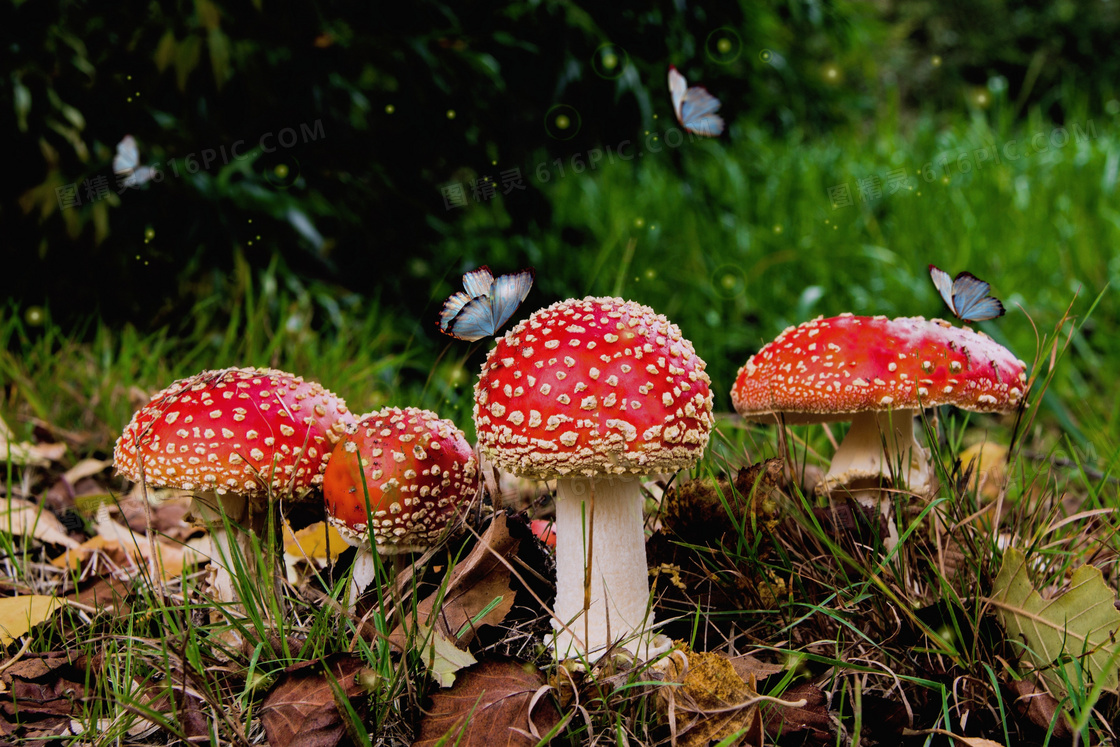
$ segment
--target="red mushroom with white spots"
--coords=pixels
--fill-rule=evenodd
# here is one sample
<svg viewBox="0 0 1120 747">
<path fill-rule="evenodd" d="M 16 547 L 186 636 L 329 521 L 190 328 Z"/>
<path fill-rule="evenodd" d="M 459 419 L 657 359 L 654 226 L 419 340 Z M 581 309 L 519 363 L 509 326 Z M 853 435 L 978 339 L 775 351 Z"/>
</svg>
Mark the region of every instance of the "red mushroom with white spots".
<svg viewBox="0 0 1120 747">
<path fill-rule="evenodd" d="M 474 418 L 480 450 L 501 469 L 534 479 L 556 479 L 557 595 L 555 606 L 556 652 L 561 659 L 582 653 L 596 659 L 615 643 L 644 658 L 669 647 L 666 637 L 652 635 L 639 474 L 677 471 L 692 466 L 704 452 L 713 423 L 711 386 L 703 362 L 676 326 L 648 307 L 617 298 L 588 298 L 561 302 L 536 312 L 507 333 L 490 353 L 475 388 Z M 585 570 L 590 563 L 590 591 L 585 609 Z"/>
<path fill-rule="evenodd" d="M 826 491 L 841 487 L 851 490 L 864 505 L 878 505 L 877 491 L 861 492 L 862 487 L 877 487 L 884 477 L 919 494 L 932 489 L 934 478 L 928 462 L 928 451 L 916 442 L 913 432 L 914 418 L 922 408 L 949 405 L 972 411 L 1003 413 L 1013 411 L 1023 399 L 1026 382 L 1025 363 L 981 332 L 954 326 L 940 319 L 844 316 L 817 319 L 787 329 L 748 360 L 740 370 L 731 394 L 736 410 L 747 419 L 806 423 L 851 420 L 852 426 L 836 452 L 821 487 Z M 890 504 L 882 504 L 879 509 L 887 513 Z"/>
<path fill-rule="evenodd" d="M 451 422 L 432 412 L 412 407 L 391 407 L 364 416 L 336 447 L 325 473 L 323 488 L 328 520 L 348 543 L 359 548 L 353 573 L 351 603 L 374 576 L 372 549 L 398 559 L 404 554 L 426 550 L 460 517 L 478 492 L 476 459 L 462 431 Z"/>
<path fill-rule="evenodd" d="M 191 509 L 210 529 L 217 567 L 212 587 L 221 602 L 237 599 L 229 569 L 234 543 L 248 567 L 255 572 L 249 532 L 263 532 L 269 514 L 268 501 L 287 495 L 298 498 L 322 482 L 323 473 L 335 444 L 353 419 L 343 401 L 317 383 L 274 369 L 232 368 L 208 371 L 175 382 L 135 413 L 115 445 L 114 461 L 117 472 L 136 482 L 143 482 L 152 487 L 169 487 L 195 491 Z M 222 513 L 233 527 L 232 537 L 225 531 Z"/>
</svg>

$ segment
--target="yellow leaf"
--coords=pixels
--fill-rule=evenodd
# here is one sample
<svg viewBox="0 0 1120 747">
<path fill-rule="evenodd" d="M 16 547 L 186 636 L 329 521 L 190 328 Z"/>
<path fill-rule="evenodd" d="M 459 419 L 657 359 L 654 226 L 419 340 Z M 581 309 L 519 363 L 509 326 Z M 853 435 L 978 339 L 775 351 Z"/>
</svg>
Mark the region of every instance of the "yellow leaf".
<svg viewBox="0 0 1120 747">
<path fill-rule="evenodd" d="M 459 670 L 478 662 L 469 652 L 460 650 L 452 641 L 437 630 L 417 624 L 417 641 L 426 641 L 422 654 L 425 664 L 436 681 L 443 688 L 452 687 Z"/>
<path fill-rule="evenodd" d="M 1029 577 L 1025 556 L 1016 547 L 1005 550 L 1002 566 L 993 584 L 992 596 L 987 601 L 995 607 L 998 618 L 1010 638 L 1040 672 L 1053 692 L 1060 697 L 1066 690 L 1065 682 L 1091 681 L 1111 692 L 1116 692 L 1120 683 L 1118 668 L 1120 652 L 1115 636 L 1120 627 L 1120 614 L 1115 607 L 1116 593 L 1103 579 L 1102 572 L 1092 565 L 1083 565 L 1073 571 L 1067 591 L 1047 601 L 1034 588 Z"/>
<path fill-rule="evenodd" d="M 962 470 L 972 469 L 969 486 L 970 490 L 976 490 L 984 497 L 994 500 L 997 496 L 1006 474 L 1008 448 L 1004 445 L 986 441 L 982 441 L 967 448 L 960 455 Z"/>
<path fill-rule="evenodd" d="M 306 558 L 318 560 L 337 560 L 339 554 L 349 546 L 333 526 L 329 526 L 326 522 L 317 522 L 294 533 L 289 524 L 285 523 L 283 530 L 285 554 L 296 560 L 302 560 Z"/>
<path fill-rule="evenodd" d="M 0 645 L 6 646 L 19 637 L 29 632 L 31 628 L 47 619 L 58 604 L 56 597 L 44 595 L 31 595 L 0 598 Z"/>
</svg>

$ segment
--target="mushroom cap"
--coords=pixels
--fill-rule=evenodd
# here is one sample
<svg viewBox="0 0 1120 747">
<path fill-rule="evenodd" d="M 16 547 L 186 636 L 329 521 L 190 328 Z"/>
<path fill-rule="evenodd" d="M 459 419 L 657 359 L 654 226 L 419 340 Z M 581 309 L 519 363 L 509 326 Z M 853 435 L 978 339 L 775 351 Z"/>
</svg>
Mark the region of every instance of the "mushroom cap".
<svg viewBox="0 0 1120 747">
<path fill-rule="evenodd" d="M 462 431 L 451 421 L 423 409 L 390 407 L 363 416 L 337 446 L 325 473 L 323 488 L 328 520 L 351 545 L 364 546 L 372 539 L 379 553 L 390 554 L 423 550 L 431 545 L 464 505 L 471 503 L 478 490 L 476 461 L 473 452 Z M 366 493 L 370 501 L 367 515 Z M 366 528 L 371 517 L 372 527 Z"/>
<path fill-rule="evenodd" d="M 115 445 L 114 461 L 117 472 L 135 482 L 146 481 L 149 485 L 257 496 L 291 490 L 295 496 L 322 482 L 322 474 L 334 446 L 353 419 L 344 401 L 317 383 L 278 370 L 259 368 L 233 368 L 207 371 L 173 383 L 136 412 Z"/>
<path fill-rule="evenodd" d="M 1026 383 L 1025 364 L 993 339 L 973 329 L 956 327 L 941 319 L 844 316 L 816 319 L 787 329 L 753 355 L 739 371 L 731 395 L 736 410 L 747 419 L 760 419 L 782 412 L 790 422 L 818 422 L 849 419 L 843 416 L 865 411 L 917 409 L 948 404 L 978 412 L 1009 412 L 1017 407 L 1023 396 Z"/>
<path fill-rule="evenodd" d="M 490 352 L 475 388 L 474 421 L 481 451 L 504 470 L 541 480 L 566 475 L 640 474 L 676 470 L 693 465 L 705 449 L 713 423 L 711 386 L 704 362 L 674 324 L 645 305 L 616 298 L 587 298 L 560 302 L 536 312 L 508 332 Z"/>
</svg>

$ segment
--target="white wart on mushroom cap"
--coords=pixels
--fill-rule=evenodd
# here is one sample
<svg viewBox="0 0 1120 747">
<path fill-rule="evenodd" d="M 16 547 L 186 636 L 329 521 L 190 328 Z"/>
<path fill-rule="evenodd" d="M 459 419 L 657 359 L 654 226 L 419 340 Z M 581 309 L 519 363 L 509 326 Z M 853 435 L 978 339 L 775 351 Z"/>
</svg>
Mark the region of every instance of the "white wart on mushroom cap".
<svg viewBox="0 0 1120 747">
<path fill-rule="evenodd" d="M 134 415 L 115 445 L 114 462 L 117 472 L 136 482 L 145 481 L 150 485 L 226 494 L 259 496 L 291 490 L 296 496 L 321 483 L 322 475 L 334 446 L 353 419 L 344 401 L 319 384 L 278 370 L 258 368 L 235 368 L 203 372 L 175 382 L 159 393 Z"/>
<path fill-rule="evenodd" d="M 703 362 L 676 326 L 648 307 L 621 299 L 591 297 L 561 302 L 538 311 L 509 331 L 491 350 L 475 388 L 474 419 L 481 452 L 504 470 L 534 479 L 558 478 L 556 495 L 557 579 L 553 644 L 560 659 L 579 654 L 597 658 L 617 643 L 644 659 L 668 648 L 666 637 L 652 635 L 641 494 L 636 474 L 676 471 L 694 464 L 706 448 L 713 423 L 711 386 Z M 584 597 L 584 578 L 590 578 L 590 593 Z"/>
<path fill-rule="evenodd" d="M 324 491 L 328 520 L 350 544 L 366 548 L 372 543 L 377 551 L 385 555 L 426 550 L 476 496 L 478 488 L 476 459 L 463 433 L 453 422 L 423 409 L 391 407 L 363 416 L 354 429 L 337 446 L 325 474 Z"/>
<path fill-rule="evenodd" d="M 819 318 L 787 329 L 748 360 L 740 370 L 731 394 L 736 410 L 747 419 L 770 420 L 782 416 L 787 422 L 800 423 L 853 420 L 848 438 L 869 444 L 866 463 L 861 456 L 843 454 L 844 469 L 838 469 L 835 458 L 825 484 L 842 483 L 848 478 L 886 474 L 879 431 L 888 424 L 899 433 L 899 454 L 911 449 L 913 458 L 922 463 L 912 471 L 910 482 L 928 480 L 923 449 L 912 438 L 912 418 L 918 409 L 948 404 L 978 412 L 1010 412 L 1018 406 L 1024 395 L 1026 383 L 1025 363 L 981 332 L 954 326 L 940 319 L 865 317 L 847 314 L 832 318 Z M 874 415 L 894 412 L 892 417 Z"/>
</svg>

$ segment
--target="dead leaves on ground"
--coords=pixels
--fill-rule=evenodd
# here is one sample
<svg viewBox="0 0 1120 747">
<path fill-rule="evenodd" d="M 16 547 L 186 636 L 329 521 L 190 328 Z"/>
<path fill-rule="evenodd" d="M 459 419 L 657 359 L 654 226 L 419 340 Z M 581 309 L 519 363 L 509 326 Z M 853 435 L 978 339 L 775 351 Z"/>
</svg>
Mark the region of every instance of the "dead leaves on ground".
<svg viewBox="0 0 1120 747">
<path fill-rule="evenodd" d="M 782 671 L 782 667 L 765 663 L 751 657 L 728 658 L 718 653 L 692 651 L 682 645 L 663 660 L 669 684 L 659 689 L 658 700 L 677 747 L 705 747 L 714 742 L 729 745 L 761 745 L 765 736 L 772 739 L 800 734 L 808 741 L 820 742 L 829 738 L 834 730 L 832 721 L 828 714 L 825 694 L 815 686 L 804 683 L 786 691 L 781 699 L 759 695 L 757 682 Z"/>
<path fill-rule="evenodd" d="M 75 706 L 86 694 L 87 669 L 92 665 L 84 654 L 60 652 L 44 654 L 26 654 L 9 665 L 0 675 L 0 691 L 6 694 L 0 698 L 0 739 L 17 740 L 35 740 L 74 734 L 71 715 Z"/>
<path fill-rule="evenodd" d="M 553 704 L 544 678 L 534 666 L 502 658 L 486 659 L 462 671 L 454 687 L 433 694 L 431 704 L 420 724 L 419 736 L 413 747 L 434 747 L 438 744 L 456 744 L 462 747 L 531 747 L 560 722 L 560 715 Z"/>
<path fill-rule="evenodd" d="M 505 513 L 498 513 L 469 554 L 456 565 L 444 589 L 438 589 L 416 605 L 416 627 L 410 631 L 401 624 L 390 634 L 390 640 L 399 648 L 404 648 L 411 639 L 413 646 L 420 648 L 427 667 L 442 687 L 449 687 L 455 680 L 455 671 L 474 662 L 474 657 L 464 653 L 482 625 L 499 625 L 506 617 L 513 606 L 514 592 L 511 586 L 510 560 L 516 556 L 520 541 L 510 536 Z"/>
<path fill-rule="evenodd" d="M 362 720 L 368 710 L 367 693 L 363 681 L 369 678 L 369 671 L 358 657 L 350 654 L 334 654 L 321 661 L 303 663 L 286 669 L 264 700 L 261 709 L 261 718 L 269 744 L 293 747 L 333 747 L 341 741 L 352 730 L 350 711 Z"/>
</svg>

